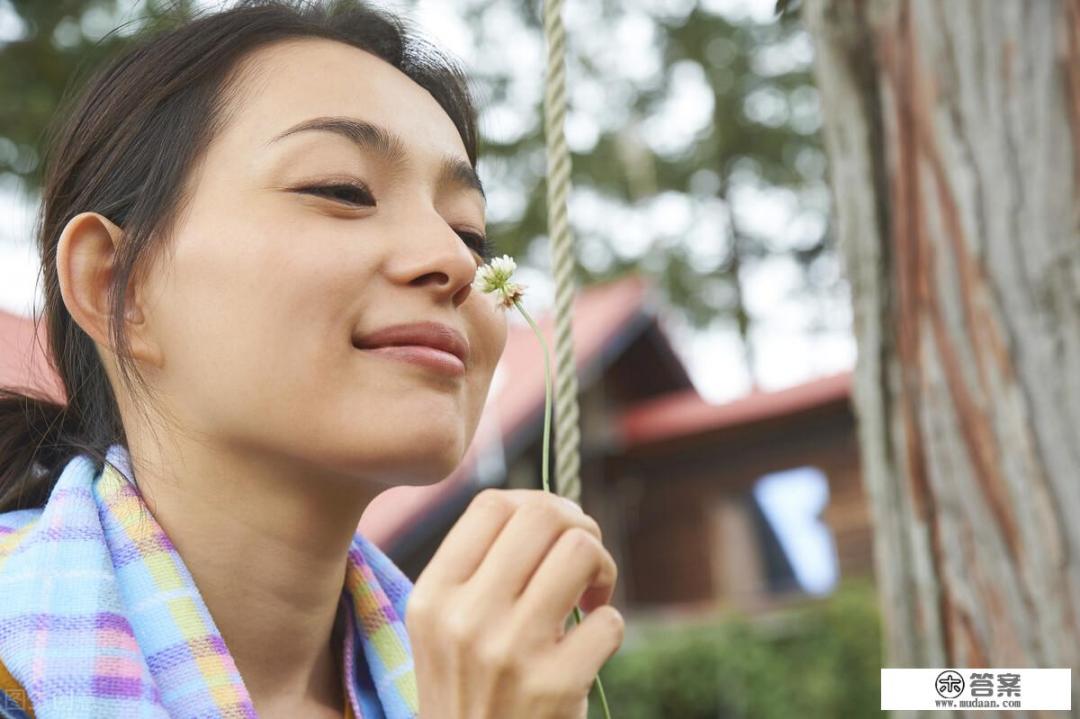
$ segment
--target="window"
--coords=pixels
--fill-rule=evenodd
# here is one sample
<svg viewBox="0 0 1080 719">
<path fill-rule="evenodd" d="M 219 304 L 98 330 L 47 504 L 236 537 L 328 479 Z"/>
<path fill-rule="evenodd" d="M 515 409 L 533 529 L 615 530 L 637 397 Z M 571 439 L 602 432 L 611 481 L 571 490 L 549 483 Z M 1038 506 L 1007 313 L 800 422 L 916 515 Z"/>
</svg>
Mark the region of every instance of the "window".
<svg viewBox="0 0 1080 719">
<path fill-rule="evenodd" d="M 835 543 L 828 528 L 818 517 L 828 502 L 829 492 L 827 479 L 820 470 L 809 466 L 764 475 L 756 482 L 753 491 L 755 497 L 790 561 L 800 584 L 805 591 L 816 594 L 828 593 L 835 585 L 838 575 Z"/>
</svg>

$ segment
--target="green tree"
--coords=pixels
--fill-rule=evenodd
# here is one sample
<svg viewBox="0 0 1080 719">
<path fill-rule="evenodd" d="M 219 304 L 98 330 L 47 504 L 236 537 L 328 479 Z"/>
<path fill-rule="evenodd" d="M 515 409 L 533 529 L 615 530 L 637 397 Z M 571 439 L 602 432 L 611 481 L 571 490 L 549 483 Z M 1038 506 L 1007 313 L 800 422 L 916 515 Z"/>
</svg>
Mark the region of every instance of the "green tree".
<svg viewBox="0 0 1080 719">
<path fill-rule="evenodd" d="M 0 44 L 0 144 L 0 177 L 11 173 L 21 179 L 31 194 L 35 194 L 41 184 L 43 131 L 59 107 L 65 92 L 71 89 L 79 77 L 131 41 L 133 34 L 139 30 L 192 12 L 193 0 L 175 0 L 166 4 L 161 0 L 151 0 L 137 13 L 123 11 L 128 5 L 115 0 L 60 0 L 53 2 L 34 0 L 0 0 L 0 8 L 12 12 L 20 27 L 16 38 Z"/>
<path fill-rule="evenodd" d="M 593 3 L 597 16 L 592 23 L 568 23 L 569 114 L 589 112 L 589 96 L 574 88 L 601 88 L 607 99 L 594 143 L 573 153 L 575 190 L 632 210 L 666 196 L 686 198 L 696 214 L 714 207 L 726 217 L 714 237 L 657 234 L 643 256 L 619 253 L 625 225 L 614 222 L 605 227 L 583 226 L 570 208 L 579 253 L 578 278 L 583 285 L 643 269 L 653 274 L 673 306 L 680 308 L 695 327 L 704 327 L 718 317 L 731 317 L 746 341 L 752 319 L 744 301 L 744 265 L 771 255 L 790 254 L 805 269 L 806 292 L 835 292 L 836 278 L 821 284 L 815 263 L 824 255 L 835 260 L 824 221 L 817 231 L 795 238 L 761 236 L 741 223 L 738 190 L 748 187 L 788 193 L 803 211 L 827 215 L 823 152 L 818 138 L 818 108 L 805 32 L 794 17 L 782 16 L 769 22 L 730 19 L 692 3 L 657 3 L 640 0 L 622 3 Z M 491 224 L 497 239 L 516 257 L 545 257 L 545 195 L 540 93 L 534 94 L 534 106 L 515 110 L 537 120 L 512 137 L 485 135 L 484 154 L 499 179 L 527 198 L 518 211 Z M 479 48 L 498 48 L 473 68 L 490 112 L 521 101 L 510 66 L 521 59 L 484 17 L 505 4 L 505 0 L 470 3 L 467 14 Z M 621 22 L 643 16 L 652 27 L 658 70 L 647 77 L 630 77 L 605 59 Z M 679 101 L 678 88 L 688 82 L 705 87 L 713 108 L 700 128 L 680 142 L 661 142 L 662 121 Z M 538 4 L 528 2 L 515 5 L 523 24 L 538 34 Z M 589 40 L 600 29 L 604 39 L 598 43 Z M 713 263 L 699 260 L 708 253 L 719 259 Z M 588 253 L 607 260 L 589 261 Z M 598 245 L 603 251 L 586 253 Z"/>
</svg>

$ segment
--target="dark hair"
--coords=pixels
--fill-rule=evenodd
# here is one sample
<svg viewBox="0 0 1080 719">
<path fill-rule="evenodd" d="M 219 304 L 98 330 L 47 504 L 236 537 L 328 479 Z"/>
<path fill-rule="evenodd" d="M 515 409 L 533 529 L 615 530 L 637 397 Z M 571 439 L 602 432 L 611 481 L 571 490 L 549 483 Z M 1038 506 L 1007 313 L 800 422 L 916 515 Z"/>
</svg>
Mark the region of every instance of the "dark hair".
<svg viewBox="0 0 1080 719">
<path fill-rule="evenodd" d="M 235 83 L 244 59 L 254 50 L 285 39 L 316 38 L 334 40 L 360 48 L 386 61 L 431 93 L 456 126 L 474 169 L 478 152 L 475 110 L 466 78 L 456 63 L 411 31 L 400 18 L 358 0 L 321 2 L 277 0 L 242 0 L 228 9 L 199 14 L 143 30 L 130 46 L 95 72 L 75 99 L 63 103 L 46 137 L 42 203 L 35 230 L 43 270 L 45 305 L 34 326 L 45 318 L 50 360 L 65 389 L 66 405 L 33 390 L 0 388 L 0 512 L 43 506 L 68 458 L 86 452 L 101 468 L 109 444 L 127 444 L 117 402 L 92 339 L 73 321 L 61 297 L 56 266 L 57 240 L 69 220 L 82 211 L 97 211 L 122 229 L 109 298 L 109 335 L 123 382 L 133 396 L 151 399 L 150 389 L 133 362 L 123 326 L 129 283 L 138 282 L 162 251 L 191 191 L 184 185 L 210 142 L 227 122 L 226 113 L 240 93 Z"/>
</svg>

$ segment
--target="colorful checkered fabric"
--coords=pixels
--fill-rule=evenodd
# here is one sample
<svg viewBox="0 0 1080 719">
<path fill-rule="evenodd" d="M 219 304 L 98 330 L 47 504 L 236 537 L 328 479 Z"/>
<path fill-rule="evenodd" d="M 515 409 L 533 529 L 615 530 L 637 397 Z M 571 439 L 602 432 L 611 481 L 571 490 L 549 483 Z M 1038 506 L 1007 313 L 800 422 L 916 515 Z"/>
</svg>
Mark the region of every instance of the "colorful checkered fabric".
<svg viewBox="0 0 1080 719">
<path fill-rule="evenodd" d="M 145 504 L 131 477 L 130 460 L 125 448 L 117 444 L 108 449 L 108 461 L 99 474 L 89 456 L 76 456 L 65 467 L 45 507 L 0 514 L 0 660 L 25 689 L 38 719 L 257 717 L 254 706 L 236 666 L 184 562 Z M 350 706 L 357 719 L 401 719 L 417 717 L 419 704 L 410 645 L 403 622 L 412 582 L 374 545 L 357 532 L 348 553 L 346 580 L 339 609 L 344 615 L 343 674 Z"/>
</svg>

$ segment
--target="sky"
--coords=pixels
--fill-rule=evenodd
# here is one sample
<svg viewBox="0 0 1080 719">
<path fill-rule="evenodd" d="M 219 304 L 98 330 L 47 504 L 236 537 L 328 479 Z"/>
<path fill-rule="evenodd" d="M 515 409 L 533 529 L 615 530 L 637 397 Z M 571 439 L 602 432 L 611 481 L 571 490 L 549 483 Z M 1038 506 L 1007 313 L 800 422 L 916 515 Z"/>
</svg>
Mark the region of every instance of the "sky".
<svg viewBox="0 0 1080 719">
<path fill-rule="evenodd" d="M 752 338 L 757 379 L 762 390 L 779 389 L 854 367 L 855 345 L 851 332 L 851 311 L 846 297 L 813 300 L 827 305 L 819 307 L 798 292 L 801 274 L 793 259 L 778 256 L 755 264 L 744 275 L 747 308 L 754 319 Z M 815 516 L 827 499 L 827 485 L 819 471 L 795 467 L 791 472 L 763 479 L 754 493 L 793 559 L 802 584 L 810 591 L 825 591 L 835 580 L 835 549 Z M 717 404 L 744 395 L 751 387 L 737 332 L 731 321 L 719 320 L 704 331 L 693 329 L 675 313 L 662 312 L 660 321 L 702 397 Z M 41 301 L 40 292 L 35 293 L 40 267 L 32 241 L 36 204 L 11 180 L 0 176 L 0 309 L 28 316 Z M 620 70 L 632 75 L 650 73 L 651 35 L 641 18 L 629 12 L 614 30 L 615 40 L 589 30 L 589 5 L 568 3 L 564 14 L 570 39 L 589 38 L 618 47 Z M 427 36 L 469 65 L 490 60 L 478 56 L 458 9 L 470 0 L 418 0 L 413 19 Z M 810 221 L 794 207 L 790 197 L 746 188 L 738 200 L 740 226 L 763 236 L 784 237 L 800 231 L 800 224 Z M 686 77 L 675 106 L 660 119 L 656 134 L 674 143 L 706 120 L 712 96 L 692 77 Z M 520 33 L 514 62 L 522 68 L 516 90 L 524 100 L 541 91 L 544 47 L 527 39 L 511 10 L 493 13 L 490 22 L 505 24 L 505 34 Z M 519 259 L 519 279 L 529 287 L 524 305 L 535 318 L 551 306 L 554 293 L 547 256 Z M 686 231 L 709 232 L 710 217 L 693 214 L 669 196 L 651 204 L 647 223 L 684 222 Z M 568 115 L 566 131 L 570 148 L 587 147 L 604 119 L 602 106 L 592 110 L 583 102 L 584 109 Z M 775 0 L 700 0 L 704 8 L 729 16 L 769 20 Z M 572 194 L 569 208 L 574 225 L 587 227 L 592 221 L 610 221 L 609 211 L 582 192 Z M 516 116 L 512 109 L 503 108 L 480 119 L 488 131 L 508 131 L 529 119 Z M 670 13 L 685 12 L 692 0 L 637 0 L 639 6 Z M 494 187 L 490 195 L 489 213 L 507 212 L 520 198 Z M 6 1 L 0 0 L 0 43 L 19 33 Z M 91 17 L 82 32 L 102 34 L 112 28 L 111 18 Z M 812 315 L 830 317 L 827 327 L 812 332 Z M 121 18 L 139 6 L 138 0 L 121 0 Z M 479 170 L 486 187 L 492 187 L 482 160 Z M 639 235 L 642 252 L 650 239 L 647 231 Z M 388 0 L 385 5 L 401 10 L 406 3 Z M 217 8 L 219 1 L 203 0 L 202 5 Z M 525 322 L 516 315 L 511 315 L 512 322 Z"/>
</svg>

